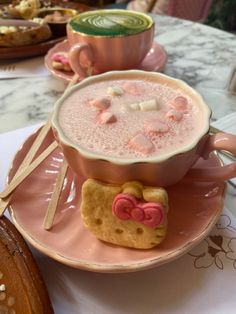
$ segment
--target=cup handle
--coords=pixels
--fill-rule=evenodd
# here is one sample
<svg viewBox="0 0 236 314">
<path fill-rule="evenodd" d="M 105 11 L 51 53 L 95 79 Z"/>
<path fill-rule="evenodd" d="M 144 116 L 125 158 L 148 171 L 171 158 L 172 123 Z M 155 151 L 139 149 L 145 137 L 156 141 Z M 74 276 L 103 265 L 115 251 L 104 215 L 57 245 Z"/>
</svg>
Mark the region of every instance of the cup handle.
<svg viewBox="0 0 236 314">
<path fill-rule="evenodd" d="M 202 168 L 193 168 L 189 170 L 187 174 L 187 178 L 192 180 L 210 182 L 215 182 L 224 181 L 236 177 L 236 161 L 228 165 L 201 169 Z M 215 150 L 220 151 L 222 150 L 227 151 L 235 156 L 236 156 L 236 135 L 231 134 L 222 132 L 213 135 L 209 135 L 204 147 L 202 156 L 205 160 L 208 158 L 210 153 Z"/>
<path fill-rule="evenodd" d="M 89 73 L 91 70 L 92 65 L 93 67 L 94 59 L 93 52 L 91 47 L 89 44 L 82 42 L 80 43 L 78 43 L 72 46 L 69 52 L 69 59 L 72 70 L 79 75 L 81 79 L 91 75 L 91 73 Z M 81 59 L 81 55 L 82 51 L 86 56 L 89 61 L 89 62 L 87 70 L 81 66 L 80 59 Z"/>
</svg>

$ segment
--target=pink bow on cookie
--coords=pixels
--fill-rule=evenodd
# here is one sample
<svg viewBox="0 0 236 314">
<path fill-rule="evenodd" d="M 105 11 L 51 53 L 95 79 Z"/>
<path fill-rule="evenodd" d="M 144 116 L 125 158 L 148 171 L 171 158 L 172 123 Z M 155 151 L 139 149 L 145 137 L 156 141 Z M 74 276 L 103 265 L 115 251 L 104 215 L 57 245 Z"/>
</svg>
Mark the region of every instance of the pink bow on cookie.
<svg viewBox="0 0 236 314">
<path fill-rule="evenodd" d="M 139 222 L 149 227 L 154 228 L 158 226 L 163 222 L 164 218 L 164 209 L 162 204 L 160 203 L 149 202 L 145 203 L 139 202 L 134 196 L 122 193 L 117 195 L 114 199 L 112 206 L 112 210 L 114 215 L 118 218 L 122 220 L 134 220 Z"/>
</svg>

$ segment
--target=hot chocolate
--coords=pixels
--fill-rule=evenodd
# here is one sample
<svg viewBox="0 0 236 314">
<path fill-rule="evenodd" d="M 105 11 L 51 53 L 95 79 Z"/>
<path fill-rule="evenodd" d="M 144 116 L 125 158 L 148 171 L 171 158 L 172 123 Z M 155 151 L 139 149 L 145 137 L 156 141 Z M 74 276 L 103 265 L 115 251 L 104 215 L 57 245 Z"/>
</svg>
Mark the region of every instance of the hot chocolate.
<svg viewBox="0 0 236 314">
<path fill-rule="evenodd" d="M 198 93 L 184 82 L 159 73 L 133 70 L 129 71 L 115 71 L 89 77 L 72 88 L 56 103 L 52 120 L 52 128 L 68 164 L 76 174 L 117 185 L 130 181 L 137 181 L 148 186 L 160 186 L 165 187 L 177 183 L 188 173 L 190 179 L 211 182 L 226 180 L 235 176 L 236 172 L 236 163 L 224 166 L 210 168 L 203 171 L 191 168 L 200 157 L 206 159 L 212 151 L 226 150 L 235 155 L 235 136 L 222 132 L 215 135 L 208 134 L 211 111 Z"/>
<path fill-rule="evenodd" d="M 122 159 L 148 159 L 156 157 L 161 158 L 189 146 L 200 132 L 205 122 L 202 108 L 194 98 L 183 89 L 166 84 L 165 79 L 157 81 L 133 79 L 125 79 L 103 80 L 86 85 L 68 96 L 60 107 L 58 115 L 58 119 L 60 127 L 65 136 L 75 145 L 83 149 L 103 156 Z"/>
</svg>

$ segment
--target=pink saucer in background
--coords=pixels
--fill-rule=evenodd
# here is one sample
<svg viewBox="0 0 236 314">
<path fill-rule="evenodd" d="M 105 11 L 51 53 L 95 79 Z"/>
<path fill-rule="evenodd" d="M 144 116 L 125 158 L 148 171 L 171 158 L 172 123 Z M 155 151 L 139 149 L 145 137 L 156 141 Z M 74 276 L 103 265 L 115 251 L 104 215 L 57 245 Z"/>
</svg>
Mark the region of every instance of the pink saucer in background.
<svg viewBox="0 0 236 314">
<path fill-rule="evenodd" d="M 159 44 L 155 42 L 154 41 L 152 47 L 142 62 L 138 69 L 140 70 L 149 71 L 156 71 L 160 72 L 164 70 L 168 58 L 165 49 Z M 52 55 L 59 52 L 68 52 L 69 48 L 69 44 L 67 40 L 64 41 L 57 44 L 51 49 L 50 49 L 45 57 L 45 65 L 54 77 L 64 80 L 66 82 L 70 82 L 74 74 L 74 72 L 68 72 L 54 69 L 52 65 Z"/>
<path fill-rule="evenodd" d="M 63 154 L 58 147 L 52 154 L 35 169 L 14 192 L 10 208 L 10 212 L 14 223 L 23 236 L 38 250 L 56 260 L 69 266 L 90 271 L 116 273 L 136 271 L 155 267 L 174 260 L 187 252 L 207 236 L 217 221 L 223 207 L 225 191 L 225 182 L 204 183 L 182 181 L 177 184 L 167 188 L 169 198 L 168 231 L 166 239 L 157 247 L 147 250 L 139 250 L 120 247 L 103 242 L 95 238 L 85 227 L 80 217 L 80 191 L 85 178 L 77 176 L 69 169 L 65 179 L 54 222 L 53 228 L 49 231 L 43 230 L 43 222 L 58 172 L 63 160 Z M 36 135 L 34 132 L 25 142 L 16 155 L 9 173 L 9 178 L 12 178 L 29 149 Z M 217 166 L 221 166 L 221 162 L 215 153 L 207 160 L 199 159 L 195 166 L 201 169 Z M 46 138 L 39 153 L 55 139 L 50 132 Z"/>
</svg>

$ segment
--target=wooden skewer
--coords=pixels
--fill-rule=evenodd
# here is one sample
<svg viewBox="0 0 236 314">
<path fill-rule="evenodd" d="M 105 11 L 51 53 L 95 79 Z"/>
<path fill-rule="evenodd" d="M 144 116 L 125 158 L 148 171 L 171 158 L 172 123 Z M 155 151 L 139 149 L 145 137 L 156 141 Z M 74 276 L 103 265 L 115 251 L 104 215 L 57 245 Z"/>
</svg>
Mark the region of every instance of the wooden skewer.
<svg viewBox="0 0 236 314">
<path fill-rule="evenodd" d="M 53 224 L 54 218 L 56 211 L 61 191 L 68 167 L 67 163 L 65 160 L 60 168 L 57 178 L 54 190 L 53 191 L 51 199 L 48 206 L 47 212 L 45 216 L 43 226 L 45 230 L 50 230 Z"/>
<path fill-rule="evenodd" d="M 11 195 L 8 196 L 8 197 L 4 199 L 0 199 L 0 217 L 3 215 L 6 209 L 9 204 L 11 199 Z"/>
<path fill-rule="evenodd" d="M 23 168 L 27 167 L 32 161 L 35 155 L 42 143 L 50 129 L 51 125 L 50 121 L 48 119 L 48 122 L 42 127 L 37 136 L 34 142 L 30 148 L 24 159 L 22 163 L 16 172 L 14 176 L 11 181 L 14 181 L 19 174 L 21 172 Z M 9 203 L 11 199 L 11 195 L 10 195 L 5 199 L 0 199 L 0 217 L 2 216 Z"/>
<path fill-rule="evenodd" d="M 52 228 L 54 219 L 56 212 L 57 207 L 60 196 L 63 183 L 67 172 L 68 166 L 66 162 L 67 161 L 64 161 L 59 171 L 56 181 L 55 185 L 50 202 L 49 202 L 46 214 L 44 220 L 43 224 L 43 228 L 46 230 L 50 230 Z M 77 74 L 75 74 L 65 90 L 65 92 L 78 81 L 79 77 Z M 89 77 L 91 72 L 92 74 L 92 70 L 89 66 L 88 72 L 89 70 Z"/>
<path fill-rule="evenodd" d="M 26 177 L 30 175 L 35 168 L 58 146 L 57 142 L 55 141 L 51 144 L 32 162 L 36 154 L 42 143 L 49 131 L 51 127 L 51 114 L 46 124 L 42 127 L 29 151 L 25 157 L 22 163 L 9 184 L 1 194 L 0 192 L 0 217 L 2 216 L 5 210 L 11 201 L 12 193 Z M 49 230 L 52 226 L 61 190 L 67 170 L 68 166 L 65 160 L 59 172 L 55 187 L 53 192 L 51 201 L 50 201 L 46 216 L 44 221 L 44 225 L 45 229 Z M 64 93 L 73 85 L 78 81 L 79 77 L 76 73 L 70 82 L 67 87 Z M 92 71 L 92 69 L 89 69 L 89 76 Z"/>
<path fill-rule="evenodd" d="M 51 127 L 51 114 L 49 119 L 39 132 L 35 140 L 30 149 L 26 155 L 22 163 L 16 172 L 14 176 L 8 186 L 0 195 L 0 217 L 3 215 L 6 209 L 10 202 L 12 197 L 11 193 L 39 164 L 43 159 L 47 157 L 47 154 L 49 154 L 57 147 L 56 142 L 55 141 L 51 147 L 46 152 L 44 152 L 37 158 L 37 162 L 35 161 L 33 165 L 28 170 L 28 167 L 31 163 L 34 157 L 42 143 L 49 131 Z M 65 91 L 71 86 L 75 84 L 78 81 L 79 77 L 76 73 L 70 82 L 67 87 Z"/>
<path fill-rule="evenodd" d="M 0 192 L 0 197 L 3 198 L 5 198 L 9 196 L 18 186 L 25 178 L 29 176 L 36 167 L 38 167 L 39 163 L 40 165 L 44 159 L 51 153 L 55 150 L 58 145 L 59 144 L 55 141 L 54 141 L 29 165 L 23 168 L 22 170 L 16 178 L 13 181 L 12 180 L 10 186 L 9 184 L 1 194 Z"/>
</svg>

